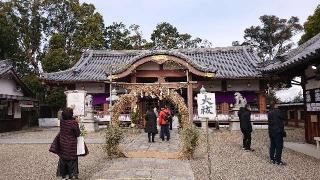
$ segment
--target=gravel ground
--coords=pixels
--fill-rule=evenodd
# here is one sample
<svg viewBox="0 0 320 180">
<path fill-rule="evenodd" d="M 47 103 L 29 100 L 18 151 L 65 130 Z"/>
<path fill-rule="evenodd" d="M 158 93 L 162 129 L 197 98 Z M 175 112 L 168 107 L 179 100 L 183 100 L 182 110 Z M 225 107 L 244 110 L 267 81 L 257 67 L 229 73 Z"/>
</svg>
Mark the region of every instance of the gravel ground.
<svg viewBox="0 0 320 180">
<path fill-rule="evenodd" d="M 58 156 L 48 151 L 50 145 L 37 145 L 0 145 L 0 179 L 57 179 L 55 173 L 57 168 Z M 103 152 L 102 145 L 88 145 L 89 150 L 90 154 L 85 157 L 79 157 L 79 163 L 80 179 L 88 179 L 92 174 L 100 169 L 110 162 L 110 160 L 106 159 Z"/>
<path fill-rule="evenodd" d="M 5 179 L 40 179 L 42 180 L 57 179 L 55 175 L 57 167 L 58 156 L 48 151 L 50 144 L 0 144 L 0 180 Z M 101 169 L 106 167 L 112 163 L 112 160 L 107 159 L 104 153 L 103 146 L 102 144 L 88 144 L 89 155 L 79 158 L 79 169 L 80 172 L 79 179 L 89 179 L 93 174 Z M 60 129 L 56 128 L 46 129 L 36 128 L 15 132 L 1 133 L 0 138 L 11 139 L 53 139 Z M 126 135 L 123 143 L 121 144 L 125 145 L 133 140 L 139 133 L 139 132 L 130 129 L 126 129 Z M 100 139 L 104 138 L 104 131 L 103 130 L 93 133 L 89 133 L 86 138 L 96 138 Z"/>
<path fill-rule="evenodd" d="M 256 150 L 253 152 L 246 152 L 242 150 L 242 136 L 241 132 L 232 132 L 225 130 L 217 130 L 210 133 L 210 154 L 212 179 L 291 179 L 320 179 L 320 161 L 316 159 L 290 150 L 285 148 L 283 152 L 283 159 L 287 164 L 287 166 L 277 166 L 269 163 L 268 151 L 269 145 L 269 140 L 267 130 L 255 130 L 252 135 L 252 148 Z M 195 179 L 204 180 L 208 179 L 208 162 L 206 159 L 206 148 L 205 144 L 206 140 L 204 135 L 202 134 L 199 148 L 195 155 L 195 159 L 190 161 L 195 175 Z M 286 130 L 288 135 L 285 141 L 303 141 L 304 133 L 303 129 L 295 129 L 291 128 Z"/>
</svg>

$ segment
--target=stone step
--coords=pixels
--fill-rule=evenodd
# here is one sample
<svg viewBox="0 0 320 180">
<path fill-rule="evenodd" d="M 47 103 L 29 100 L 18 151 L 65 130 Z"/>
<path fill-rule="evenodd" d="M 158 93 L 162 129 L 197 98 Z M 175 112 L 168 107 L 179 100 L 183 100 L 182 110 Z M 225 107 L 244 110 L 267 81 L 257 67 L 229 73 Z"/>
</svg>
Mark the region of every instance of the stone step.
<svg viewBox="0 0 320 180">
<path fill-rule="evenodd" d="M 179 159 L 180 152 L 170 152 L 152 151 L 124 151 L 124 155 L 128 158 L 150 158 L 167 159 Z"/>
</svg>

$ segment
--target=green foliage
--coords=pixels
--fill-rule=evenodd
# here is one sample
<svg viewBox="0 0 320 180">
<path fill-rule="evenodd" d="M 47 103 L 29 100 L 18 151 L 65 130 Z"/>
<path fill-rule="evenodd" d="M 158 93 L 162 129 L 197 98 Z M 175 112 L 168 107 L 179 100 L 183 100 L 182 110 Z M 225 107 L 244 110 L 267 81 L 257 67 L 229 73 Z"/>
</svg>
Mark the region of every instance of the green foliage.
<svg viewBox="0 0 320 180">
<path fill-rule="evenodd" d="M 70 68 L 71 64 L 68 54 L 61 48 L 57 49 L 54 49 L 49 51 L 46 55 L 42 62 L 43 68 L 46 72 L 55 72 L 63 70 Z"/>
<path fill-rule="evenodd" d="M 86 132 L 85 126 L 82 121 L 81 123 L 80 121 L 80 136 L 81 136 L 85 137 L 87 134 L 87 130 Z"/>
<path fill-rule="evenodd" d="M 47 91 L 46 99 L 45 97 L 45 103 L 46 103 L 53 107 L 65 107 L 66 101 L 66 97 L 64 93 L 64 89 L 59 87 L 54 87 Z"/>
<path fill-rule="evenodd" d="M 301 37 L 299 44 L 301 44 L 305 42 L 313 37 L 319 33 L 320 33 L 320 5 L 318 5 L 314 12 L 314 14 L 308 17 L 307 21 L 305 22 L 303 26 L 304 26 L 304 32 L 305 32 Z"/>
<path fill-rule="evenodd" d="M 292 102 L 303 102 L 303 96 L 301 90 L 298 95 L 297 95 L 293 98 Z"/>
<path fill-rule="evenodd" d="M 183 158 L 190 159 L 192 159 L 195 151 L 198 145 L 199 141 L 200 132 L 199 131 L 194 124 L 190 123 L 189 123 L 182 129 L 181 134 L 182 143 L 183 145 L 182 150 L 182 154 Z"/>
<path fill-rule="evenodd" d="M 176 48 L 178 44 L 179 36 L 179 34 L 177 28 L 166 22 L 164 22 L 157 25 L 156 28 L 151 35 L 151 39 L 154 45 L 157 46 L 166 47 L 171 49 L 172 48 Z"/>
<path fill-rule="evenodd" d="M 111 125 L 107 127 L 106 132 L 106 139 L 104 147 L 105 151 L 106 152 L 108 157 L 117 156 L 118 156 L 121 154 L 119 150 L 119 145 L 123 139 L 124 138 L 124 134 L 122 129 L 117 125 L 112 125 L 111 123 Z"/>
<path fill-rule="evenodd" d="M 131 45 L 129 37 L 130 33 L 129 29 L 126 28 L 126 24 L 125 26 L 122 22 L 119 23 L 113 22 L 113 24 L 109 26 L 106 27 L 104 32 L 105 38 L 105 46 L 107 49 L 118 50 L 128 49 L 132 49 L 132 45 Z"/>
<path fill-rule="evenodd" d="M 64 48 L 66 44 L 66 40 L 64 36 L 61 34 L 53 34 L 49 41 L 49 49 L 58 49 L 62 48 L 62 49 Z"/>
<path fill-rule="evenodd" d="M 4 11 L 1 7 L 1 1 L 0 4 L 0 59 L 14 58 L 16 54 L 17 54 L 19 49 L 19 45 L 16 39 L 18 39 L 18 33 L 13 22 L 9 21 L 6 17 L 6 15 Z"/>
<path fill-rule="evenodd" d="M 22 81 L 24 81 L 26 85 L 35 95 L 38 100 L 42 101 L 43 100 L 42 96 L 43 97 L 45 89 L 44 88 L 41 83 L 40 79 L 39 78 L 36 74 L 32 74 L 32 73 L 27 75 L 22 78 Z"/>
<path fill-rule="evenodd" d="M 245 34 L 244 36 L 245 40 L 245 44 L 252 45 L 258 48 L 260 57 L 262 57 L 264 60 L 271 59 L 291 49 L 293 45 L 291 38 L 296 34 L 302 31 L 302 27 L 299 23 L 299 18 L 293 16 L 289 19 L 281 19 L 273 15 L 264 15 L 259 18 L 262 23 L 262 26 L 252 26 L 244 30 Z"/>
<path fill-rule="evenodd" d="M 140 112 L 138 107 L 136 105 L 135 109 L 134 107 L 131 113 L 131 122 L 134 124 L 138 124 L 139 120 L 139 116 Z"/>
<path fill-rule="evenodd" d="M 276 95 L 275 91 L 273 90 L 269 90 L 269 92 L 266 96 L 266 98 L 267 104 L 271 104 L 273 102 L 277 102 L 275 103 L 280 102 L 280 100 Z"/>
</svg>

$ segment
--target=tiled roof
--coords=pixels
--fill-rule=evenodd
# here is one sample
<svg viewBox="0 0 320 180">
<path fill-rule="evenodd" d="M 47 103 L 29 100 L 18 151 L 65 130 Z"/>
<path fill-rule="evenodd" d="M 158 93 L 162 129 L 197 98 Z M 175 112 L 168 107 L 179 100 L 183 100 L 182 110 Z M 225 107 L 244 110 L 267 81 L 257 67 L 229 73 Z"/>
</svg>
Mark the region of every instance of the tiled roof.
<svg viewBox="0 0 320 180">
<path fill-rule="evenodd" d="M 161 50 L 122 50 L 118 51 L 102 50 L 90 50 L 85 52 L 77 63 L 71 68 L 67 70 L 51 73 L 42 73 L 42 79 L 49 81 L 65 82 L 82 81 L 106 81 L 106 76 L 110 71 L 111 68 L 113 73 L 119 73 L 125 70 L 132 64 L 144 57 L 155 55 L 172 55 L 183 59 L 197 69 L 203 72 L 215 72 L 217 78 L 244 78 L 261 77 L 260 72 L 257 68 L 257 64 L 261 61 L 252 48 L 243 46 L 239 46 L 237 47 L 213 48 L 183 49 Z"/>
<path fill-rule="evenodd" d="M 8 60 L 0 60 L 0 76 L 2 76 L 2 75 L 7 73 L 9 70 L 13 68 L 13 67 L 10 61 Z"/>
<path fill-rule="evenodd" d="M 267 64 L 265 64 L 261 66 L 265 66 L 260 69 L 264 72 L 271 72 L 279 70 L 282 70 L 298 66 L 312 59 L 312 57 L 315 57 L 320 55 L 320 33 L 315 36 L 295 49 L 292 50 L 288 53 L 282 55 L 278 57 L 273 60 L 266 63 Z"/>
</svg>

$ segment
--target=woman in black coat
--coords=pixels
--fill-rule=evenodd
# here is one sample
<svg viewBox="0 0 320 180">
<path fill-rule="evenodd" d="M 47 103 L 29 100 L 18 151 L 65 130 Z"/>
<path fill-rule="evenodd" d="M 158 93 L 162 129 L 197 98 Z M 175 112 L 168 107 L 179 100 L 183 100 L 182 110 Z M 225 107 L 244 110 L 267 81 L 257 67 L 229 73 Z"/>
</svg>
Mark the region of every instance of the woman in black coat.
<svg viewBox="0 0 320 180">
<path fill-rule="evenodd" d="M 57 172 L 57 176 L 62 176 L 64 179 L 68 174 L 69 178 L 73 178 L 77 179 L 79 172 L 78 167 L 77 144 L 77 139 L 80 135 L 80 131 L 78 123 L 73 117 L 73 110 L 70 108 L 66 108 L 62 113 L 62 119 L 60 122 L 60 132 L 59 132 L 49 150 L 50 151 L 59 155 L 59 159 Z"/>
<path fill-rule="evenodd" d="M 151 136 L 152 138 L 152 142 L 156 142 L 154 140 L 155 135 L 158 133 L 157 126 L 157 117 L 155 113 L 152 109 L 153 108 L 149 107 L 145 116 L 146 124 L 145 128 L 145 132 L 148 133 L 148 142 L 151 142 Z"/>
</svg>

